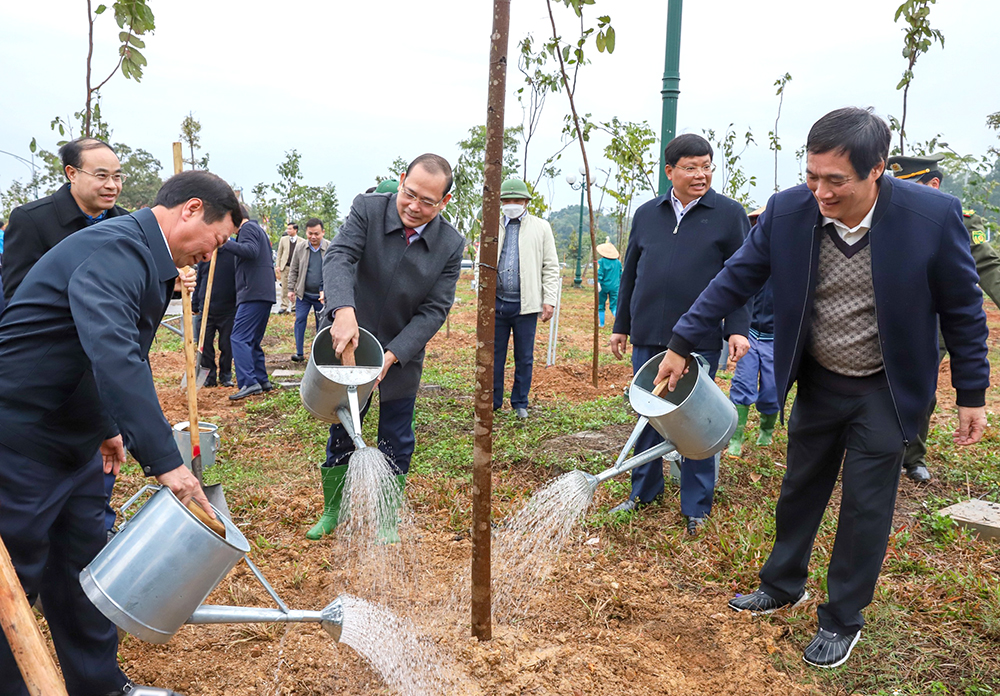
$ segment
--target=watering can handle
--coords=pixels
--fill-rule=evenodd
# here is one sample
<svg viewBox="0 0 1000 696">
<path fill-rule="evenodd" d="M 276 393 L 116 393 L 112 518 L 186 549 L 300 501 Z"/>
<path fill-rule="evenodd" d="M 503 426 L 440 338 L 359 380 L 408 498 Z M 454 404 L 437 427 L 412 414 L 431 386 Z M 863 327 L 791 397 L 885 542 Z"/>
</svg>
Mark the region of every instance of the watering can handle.
<svg viewBox="0 0 1000 696">
<path fill-rule="evenodd" d="M 119 531 L 123 529 L 128 523 L 128 519 L 124 517 L 124 512 L 135 503 L 136 500 L 140 497 L 148 490 L 158 491 L 162 486 L 150 484 L 145 485 L 122 505 L 119 510 L 119 513 L 122 514 L 123 521 L 119 527 Z"/>
</svg>

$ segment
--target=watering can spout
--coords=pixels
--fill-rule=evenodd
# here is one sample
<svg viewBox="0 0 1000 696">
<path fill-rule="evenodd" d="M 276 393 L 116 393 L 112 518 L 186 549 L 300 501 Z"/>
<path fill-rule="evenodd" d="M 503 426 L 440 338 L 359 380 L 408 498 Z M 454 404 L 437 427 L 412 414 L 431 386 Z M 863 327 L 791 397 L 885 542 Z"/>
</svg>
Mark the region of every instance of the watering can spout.
<svg viewBox="0 0 1000 696">
<path fill-rule="evenodd" d="M 321 611 L 321 625 L 336 642 L 340 642 L 344 618 L 344 611 L 342 598 L 338 597 Z"/>
</svg>

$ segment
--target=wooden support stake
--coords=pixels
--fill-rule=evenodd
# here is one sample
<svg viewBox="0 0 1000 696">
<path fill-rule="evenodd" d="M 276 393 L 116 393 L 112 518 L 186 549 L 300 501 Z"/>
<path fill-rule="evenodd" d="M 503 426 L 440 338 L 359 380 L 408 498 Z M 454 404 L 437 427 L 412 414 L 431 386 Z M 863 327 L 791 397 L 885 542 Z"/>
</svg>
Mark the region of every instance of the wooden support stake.
<svg viewBox="0 0 1000 696">
<path fill-rule="evenodd" d="M 67 692 L 49 652 L 48 647 L 30 607 L 5 546 L 0 539 L 0 623 L 16 662 L 31 696 L 66 696 Z"/>
<path fill-rule="evenodd" d="M 182 144 L 179 142 L 173 142 L 173 156 L 174 174 L 180 173 L 183 169 L 183 157 Z"/>
</svg>

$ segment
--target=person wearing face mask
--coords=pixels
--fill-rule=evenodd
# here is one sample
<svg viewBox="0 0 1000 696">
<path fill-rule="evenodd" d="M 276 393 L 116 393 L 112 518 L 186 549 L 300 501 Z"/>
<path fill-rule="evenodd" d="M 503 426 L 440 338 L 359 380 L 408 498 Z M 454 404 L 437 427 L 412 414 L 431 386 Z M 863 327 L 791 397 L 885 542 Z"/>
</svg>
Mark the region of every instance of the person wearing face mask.
<svg viewBox="0 0 1000 696">
<path fill-rule="evenodd" d="M 512 335 L 515 368 L 510 403 L 517 417 L 523 419 L 528 417 L 527 405 L 533 366 L 533 349 L 538 318 L 547 323 L 553 314 L 560 283 L 559 266 L 554 237 L 549 223 L 527 212 L 527 204 L 532 198 L 525 182 L 519 179 L 510 179 L 502 183 L 500 196 L 503 218 L 499 232 L 499 252 L 497 270 L 494 354 L 493 408 L 498 411 L 503 405 L 505 368 L 509 343 Z"/>
</svg>

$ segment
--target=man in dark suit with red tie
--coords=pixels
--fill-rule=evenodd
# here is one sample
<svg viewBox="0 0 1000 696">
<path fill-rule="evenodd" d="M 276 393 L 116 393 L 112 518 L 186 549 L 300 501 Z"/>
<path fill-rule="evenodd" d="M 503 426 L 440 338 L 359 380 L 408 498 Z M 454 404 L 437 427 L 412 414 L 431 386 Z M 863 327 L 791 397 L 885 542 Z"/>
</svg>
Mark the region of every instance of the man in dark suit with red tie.
<svg viewBox="0 0 1000 696">
<path fill-rule="evenodd" d="M 454 299 L 465 239 L 440 213 L 451 199 L 452 171 L 446 159 L 427 153 L 415 159 L 401 178 L 397 194 L 361 194 L 353 201 L 350 213 L 330 245 L 324 260 L 324 287 L 328 319 L 333 321 L 331 336 L 338 356 L 350 342 L 357 346 L 359 326 L 374 334 L 385 350 L 385 361 L 379 384 L 380 401 L 378 443 L 392 462 L 401 493 L 415 446 L 413 416 L 426 345 L 443 324 Z M 321 469 L 325 503 L 323 516 L 306 536 L 315 540 L 333 531 L 338 521 L 348 458 L 355 446 L 340 423 L 330 427 L 326 461 Z M 394 528 L 382 530 L 383 540 L 391 542 L 399 538 Z"/>
</svg>

